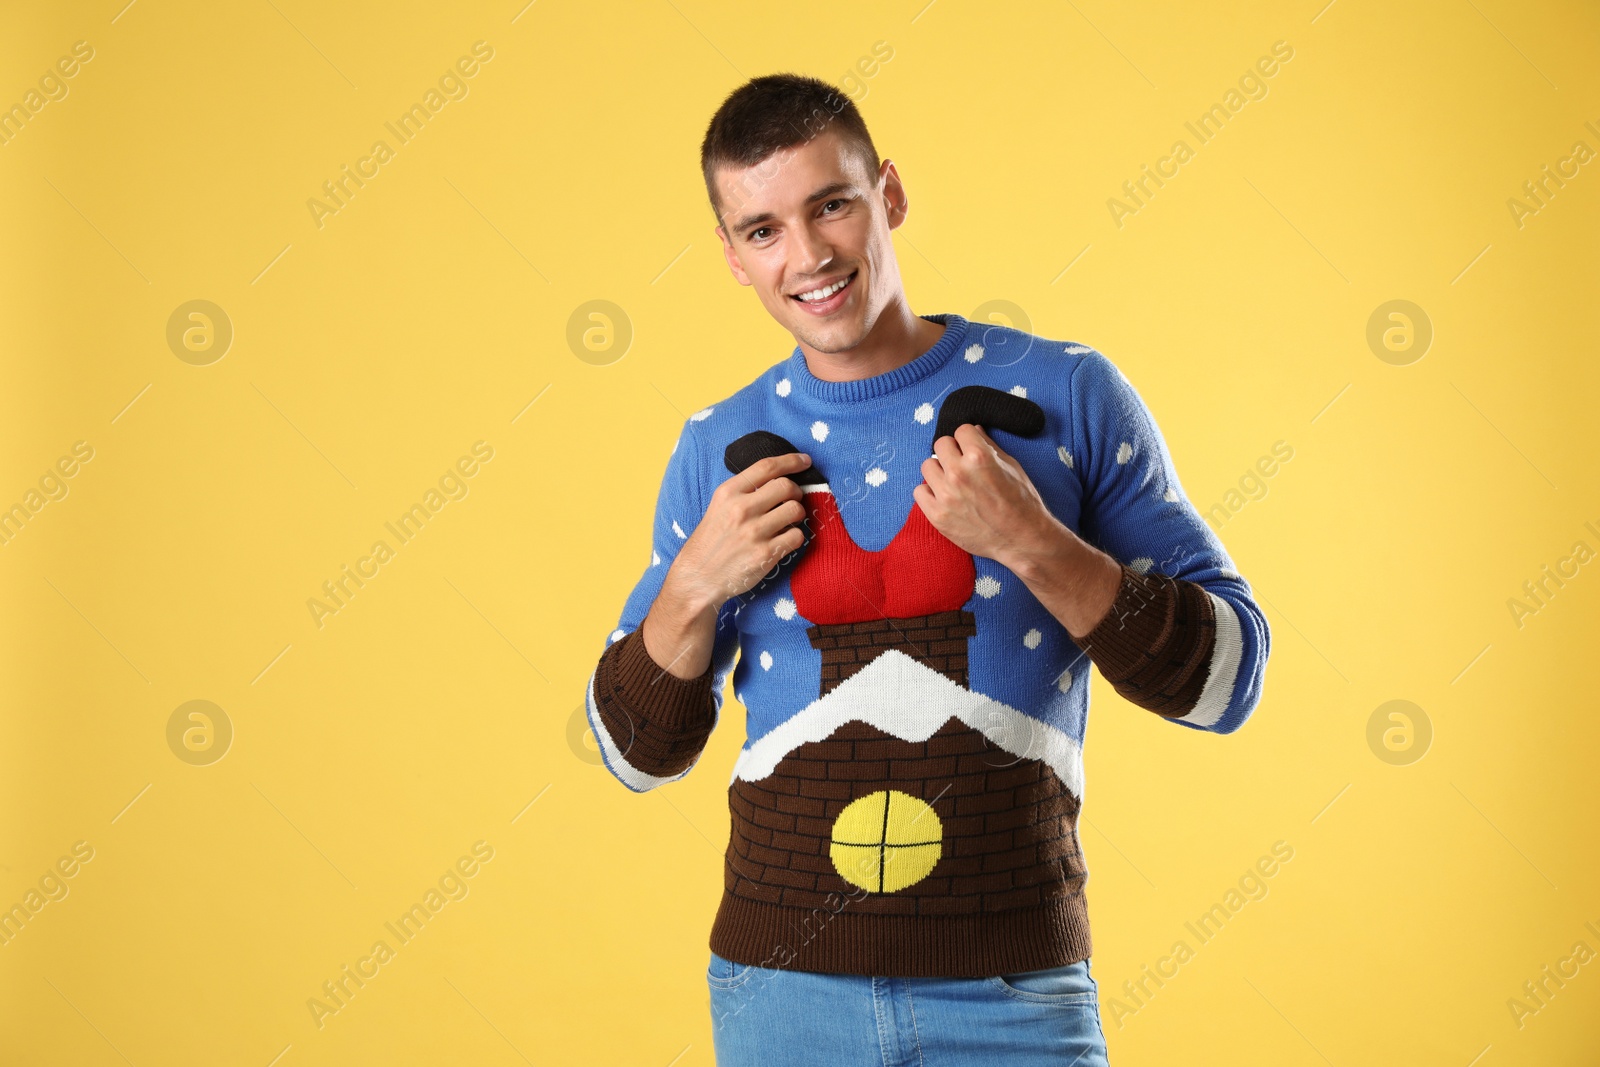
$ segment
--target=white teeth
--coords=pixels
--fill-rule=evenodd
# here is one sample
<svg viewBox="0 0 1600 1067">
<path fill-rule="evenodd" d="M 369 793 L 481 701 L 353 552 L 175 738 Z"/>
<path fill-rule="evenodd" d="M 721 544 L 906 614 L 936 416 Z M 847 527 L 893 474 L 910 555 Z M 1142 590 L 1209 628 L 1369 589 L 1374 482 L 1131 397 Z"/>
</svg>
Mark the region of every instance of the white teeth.
<svg viewBox="0 0 1600 1067">
<path fill-rule="evenodd" d="M 844 287 L 850 279 L 846 278 L 828 287 L 801 294 L 797 298 L 809 302 L 816 302 L 826 299 Z"/>
</svg>

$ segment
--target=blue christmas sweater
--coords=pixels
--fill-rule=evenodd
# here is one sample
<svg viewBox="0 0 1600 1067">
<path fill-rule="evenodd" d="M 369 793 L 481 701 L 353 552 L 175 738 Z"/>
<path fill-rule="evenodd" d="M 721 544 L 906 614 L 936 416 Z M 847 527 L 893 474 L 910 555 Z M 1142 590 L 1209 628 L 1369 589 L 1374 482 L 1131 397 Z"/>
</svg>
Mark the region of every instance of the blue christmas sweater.
<svg viewBox="0 0 1600 1067">
<path fill-rule="evenodd" d="M 731 831 L 711 949 L 733 961 L 772 967 L 873 975 L 995 975 L 1063 965 L 1091 955 L 1079 822 L 1091 662 L 1123 697 L 1179 726 L 1226 735 L 1240 728 L 1260 700 L 1271 637 L 1264 616 L 1219 540 L 1185 495 L 1161 433 L 1138 392 L 1107 357 L 1087 346 L 942 314 L 924 317 L 946 328 L 932 348 L 892 372 L 839 383 L 813 377 L 799 348 L 738 392 L 689 416 L 670 454 L 655 509 L 650 555 L 589 680 L 586 711 L 607 769 L 630 789 L 643 792 L 687 775 L 719 720 L 727 677 L 746 712 L 747 736 L 728 781 Z M 1121 563 L 1121 584 L 1111 611 L 1077 642 L 1016 575 L 992 559 L 968 555 L 933 528 L 911 495 L 935 438 L 965 421 L 982 425 L 1021 464 L 1055 518 Z M 699 679 L 679 679 L 651 661 L 638 630 L 716 486 L 763 455 L 805 450 L 813 466 L 793 476 L 804 491 L 806 542 L 752 588 L 721 606 L 711 664 Z"/>
</svg>

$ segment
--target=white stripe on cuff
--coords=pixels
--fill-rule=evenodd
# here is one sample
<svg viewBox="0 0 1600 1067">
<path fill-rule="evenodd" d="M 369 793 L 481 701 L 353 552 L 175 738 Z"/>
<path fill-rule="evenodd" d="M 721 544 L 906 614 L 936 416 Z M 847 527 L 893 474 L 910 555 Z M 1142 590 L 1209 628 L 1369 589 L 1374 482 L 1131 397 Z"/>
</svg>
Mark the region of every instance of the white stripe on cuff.
<svg viewBox="0 0 1600 1067">
<path fill-rule="evenodd" d="M 1231 701 L 1242 657 L 1243 647 L 1240 623 L 1234 610 L 1225 600 L 1206 590 L 1214 608 L 1215 624 L 1214 645 L 1206 681 L 1194 708 L 1188 713 L 1177 718 L 1198 726 L 1209 727 L 1221 719 Z"/>
</svg>

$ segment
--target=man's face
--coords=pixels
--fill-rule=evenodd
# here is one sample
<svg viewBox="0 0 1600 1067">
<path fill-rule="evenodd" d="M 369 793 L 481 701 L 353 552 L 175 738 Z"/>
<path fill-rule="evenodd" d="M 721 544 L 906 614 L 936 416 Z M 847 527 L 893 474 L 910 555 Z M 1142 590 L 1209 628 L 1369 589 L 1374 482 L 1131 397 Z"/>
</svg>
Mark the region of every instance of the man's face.
<svg viewBox="0 0 1600 1067">
<path fill-rule="evenodd" d="M 767 311 L 804 345 L 818 352 L 834 353 L 852 350 L 869 334 L 884 307 L 903 292 L 890 232 L 905 219 L 905 194 L 891 161 L 885 159 L 876 175 L 831 129 L 747 168 L 720 167 L 715 171 L 723 222 L 717 229 L 731 271 L 741 284 L 753 286 Z M 845 287 L 821 299 L 802 300 L 798 297 L 835 288 L 842 281 Z"/>
</svg>

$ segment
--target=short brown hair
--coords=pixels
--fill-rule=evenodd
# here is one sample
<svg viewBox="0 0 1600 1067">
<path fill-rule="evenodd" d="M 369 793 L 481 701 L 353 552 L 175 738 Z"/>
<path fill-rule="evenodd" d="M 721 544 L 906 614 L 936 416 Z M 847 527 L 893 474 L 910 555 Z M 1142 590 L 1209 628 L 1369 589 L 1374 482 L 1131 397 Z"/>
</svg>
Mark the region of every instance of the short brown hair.
<svg viewBox="0 0 1600 1067">
<path fill-rule="evenodd" d="M 722 222 L 715 173 L 718 166 L 752 167 L 777 151 L 806 142 L 828 129 L 834 129 L 867 166 L 869 176 L 876 175 L 881 162 L 862 116 L 849 96 L 830 84 L 809 76 L 781 73 L 754 78 L 730 94 L 712 117 L 701 146 L 702 171 L 712 210 Z"/>
</svg>

